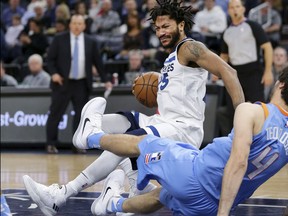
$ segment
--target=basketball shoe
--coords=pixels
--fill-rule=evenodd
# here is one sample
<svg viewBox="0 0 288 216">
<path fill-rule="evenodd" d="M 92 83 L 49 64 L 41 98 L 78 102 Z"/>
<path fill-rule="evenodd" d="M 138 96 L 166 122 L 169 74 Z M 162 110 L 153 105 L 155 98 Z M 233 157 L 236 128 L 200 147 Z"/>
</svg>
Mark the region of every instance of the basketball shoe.
<svg viewBox="0 0 288 216">
<path fill-rule="evenodd" d="M 65 193 L 66 195 L 67 190 L 65 186 L 61 186 L 57 184 L 52 184 L 52 185 L 48 187 L 39 183 L 36 182 L 31 178 L 27 175 L 24 175 L 23 178 L 25 187 L 28 193 L 32 199 L 38 206 L 45 216 L 53 216 L 57 214 L 60 209 L 60 207 L 66 204 L 66 198 Z"/>
<path fill-rule="evenodd" d="M 87 102 L 83 108 L 81 112 L 81 118 L 78 127 L 73 136 L 73 140 L 72 140 L 75 147 L 79 149 L 87 149 L 91 148 L 88 145 L 87 141 L 87 137 L 93 133 L 98 133 L 103 131 L 101 131 L 102 121 L 102 117 L 106 107 L 106 101 L 104 98 L 100 97 L 96 97 Z"/>
<path fill-rule="evenodd" d="M 116 169 L 116 170 L 110 173 L 107 177 L 104 183 L 104 186 L 100 195 L 92 204 L 91 209 L 92 214 L 95 215 L 104 215 L 112 213 L 112 209 L 114 206 L 114 204 L 110 202 L 112 198 L 121 198 L 120 194 L 124 192 L 124 184 L 125 176 L 124 171 L 120 169 Z"/>
<path fill-rule="evenodd" d="M 138 190 L 137 187 L 137 181 L 138 171 L 136 170 L 132 170 L 132 167 L 131 162 L 129 158 L 125 158 L 119 165 L 119 167 L 123 170 L 129 181 L 129 187 L 130 185 L 128 198 L 147 193 L 157 188 L 157 186 L 150 182 L 148 184 L 143 190 Z M 116 215 L 119 216 L 127 216 L 134 215 L 134 213 L 129 213 L 117 212 Z"/>
</svg>

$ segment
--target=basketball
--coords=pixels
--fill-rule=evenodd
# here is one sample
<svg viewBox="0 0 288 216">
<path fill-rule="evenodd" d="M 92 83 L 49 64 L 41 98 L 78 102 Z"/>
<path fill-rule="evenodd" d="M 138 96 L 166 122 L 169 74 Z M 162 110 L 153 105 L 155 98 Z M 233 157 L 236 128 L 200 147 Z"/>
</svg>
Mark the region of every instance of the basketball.
<svg viewBox="0 0 288 216">
<path fill-rule="evenodd" d="M 150 108 L 157 107 L 157 99 L 158 83 L 159 73 L 155 72 L 147 72 L 138 76 L 134 81 L 132 91 L 138 101 L 145 106 Z"/>
</svg>

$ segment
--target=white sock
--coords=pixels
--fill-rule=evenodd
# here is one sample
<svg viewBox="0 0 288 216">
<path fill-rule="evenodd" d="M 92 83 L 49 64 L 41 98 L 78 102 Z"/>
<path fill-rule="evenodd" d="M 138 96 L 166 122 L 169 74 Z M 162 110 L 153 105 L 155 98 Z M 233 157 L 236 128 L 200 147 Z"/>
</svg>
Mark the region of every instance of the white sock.
<svg viewBox="0 0 288 216">
<path fill-rule="evenodd" d="M 125 173 L 129 180 L 130 187 L 130 191 L 132 188 L 132 193 L 129 192 L 129 199 L 131 196 L 143 194 L 151 191 L 158 187 L 149 181 L 148 185 L 141 191 L 137 189 L 137 184 L 138 170 L 132 170 L 132 166 L 131 162 L 129 158 L 125 158 L 119 165 L 122 170 L 123 168 L 124 173 Z"/>
<path fill-rule="evenodd" d="M 129 158 L 124 159 L 119 165 L 120 167 L 124 172 L 125 174 L 128 178 L 130 186 L 130 190 L 132 188 L 133 190 L 137 190 L 136 183 L 137 185 L 137 179 L 138 171 L 136 170 L 132 170 L 132 166 L 131 162 Z M 131 194 L 129 193 L 129 195 L 133 195 Z M 132 191 L 135 192 L 137 191 Z"/>
<path fill-rule="evenodd" d="M 132 170 L 132 167 L 131 160 L 128 158 L 124 159 L 119 165 L 120 167 L 124 172 L 129 179 L 129 183 L 130 182 L 130 178 L 132 182 L 130 183 L 135 183 L 136 179 L 137 181 L 137 177 L 138 171 L 136 170 Z"/>
<path fill-rule="evenodd" d="M 110 152 L 106 151 L 105 151 L 100 155 L 101 156 L 97 159 L 78 175 L 75 179 L 71 181 L 66 185 L 67 189 L 67 199 L 71 196 L 75 196 L 76 195 L 83 190 L 104 179 L 116 168 L 123 159 L 123 158 L 116 155 Z"/>
</svg>

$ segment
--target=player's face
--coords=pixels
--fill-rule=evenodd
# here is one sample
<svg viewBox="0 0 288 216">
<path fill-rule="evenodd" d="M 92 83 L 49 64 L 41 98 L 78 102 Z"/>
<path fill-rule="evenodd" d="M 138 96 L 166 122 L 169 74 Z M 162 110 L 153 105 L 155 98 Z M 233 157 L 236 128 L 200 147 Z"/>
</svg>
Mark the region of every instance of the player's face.
<svg viewBox="0 0 288 216">
<path fill-rule="evenodd" d="M 164 48 L 173 48 L 179 41 L 181 36 L 179 26 L 180 26 L 182 32 L 185 24 L 177 25 L 176 21 L 169 18 L 169 16 L 158 16 L 155 21 L 155 28 L 156 34 L 159 39 L 161 43 Z"/>
<path fill-rule="evenodd" d="M 76 15 L 72 16 L 71 22 L 70 22 L 69 26 L 70 30 L 73 34 L 77 36 L 85 30 L 85 21 L 83 16 L 78 15 L 74 16 Z"/>
<path fill-rule="evenodd" d="M 229 2 L 228 11 L 228 12 L 233 22 L 234 21 L 242 21 L 242 20 L 244 17 L 245 9 L 241 2 L 241 0 L 232 0 Z"/>
</svg>

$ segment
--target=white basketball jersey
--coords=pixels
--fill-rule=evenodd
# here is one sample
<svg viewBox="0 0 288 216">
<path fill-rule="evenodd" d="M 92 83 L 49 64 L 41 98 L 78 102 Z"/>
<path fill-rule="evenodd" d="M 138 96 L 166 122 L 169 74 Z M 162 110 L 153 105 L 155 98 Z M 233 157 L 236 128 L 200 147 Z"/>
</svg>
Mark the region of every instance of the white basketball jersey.
<svg viewBox="0 0 288 216">
<path fill-rule="evenodd" d="M 157 99 L 160 116 L 168 120 L 176 122 L 183 123 L 187 126 L 197 130 L 200 137 L 194 138 L 194 142 L 200 141 L 197 145 L 201 144 L 203 137 L 203 123 L 204 119 L 205 103 L 203 100 L 206 93 L 206 84 L 208 73 L 205 69 L 198 67 L 199 68 L 194 68 L 182 65 L 178 62 L 177 52 L 180 45 L 187 41 L 194 40 L 190 38 L 186 38 L 177 45 L 175 49 L 164 62 L 164 66 L 161 70 L 161 76 L 158 87 Z M 193 135 L 193 130 L 190 134 L 186 134 L 189 136 Z"/>
</svg>

